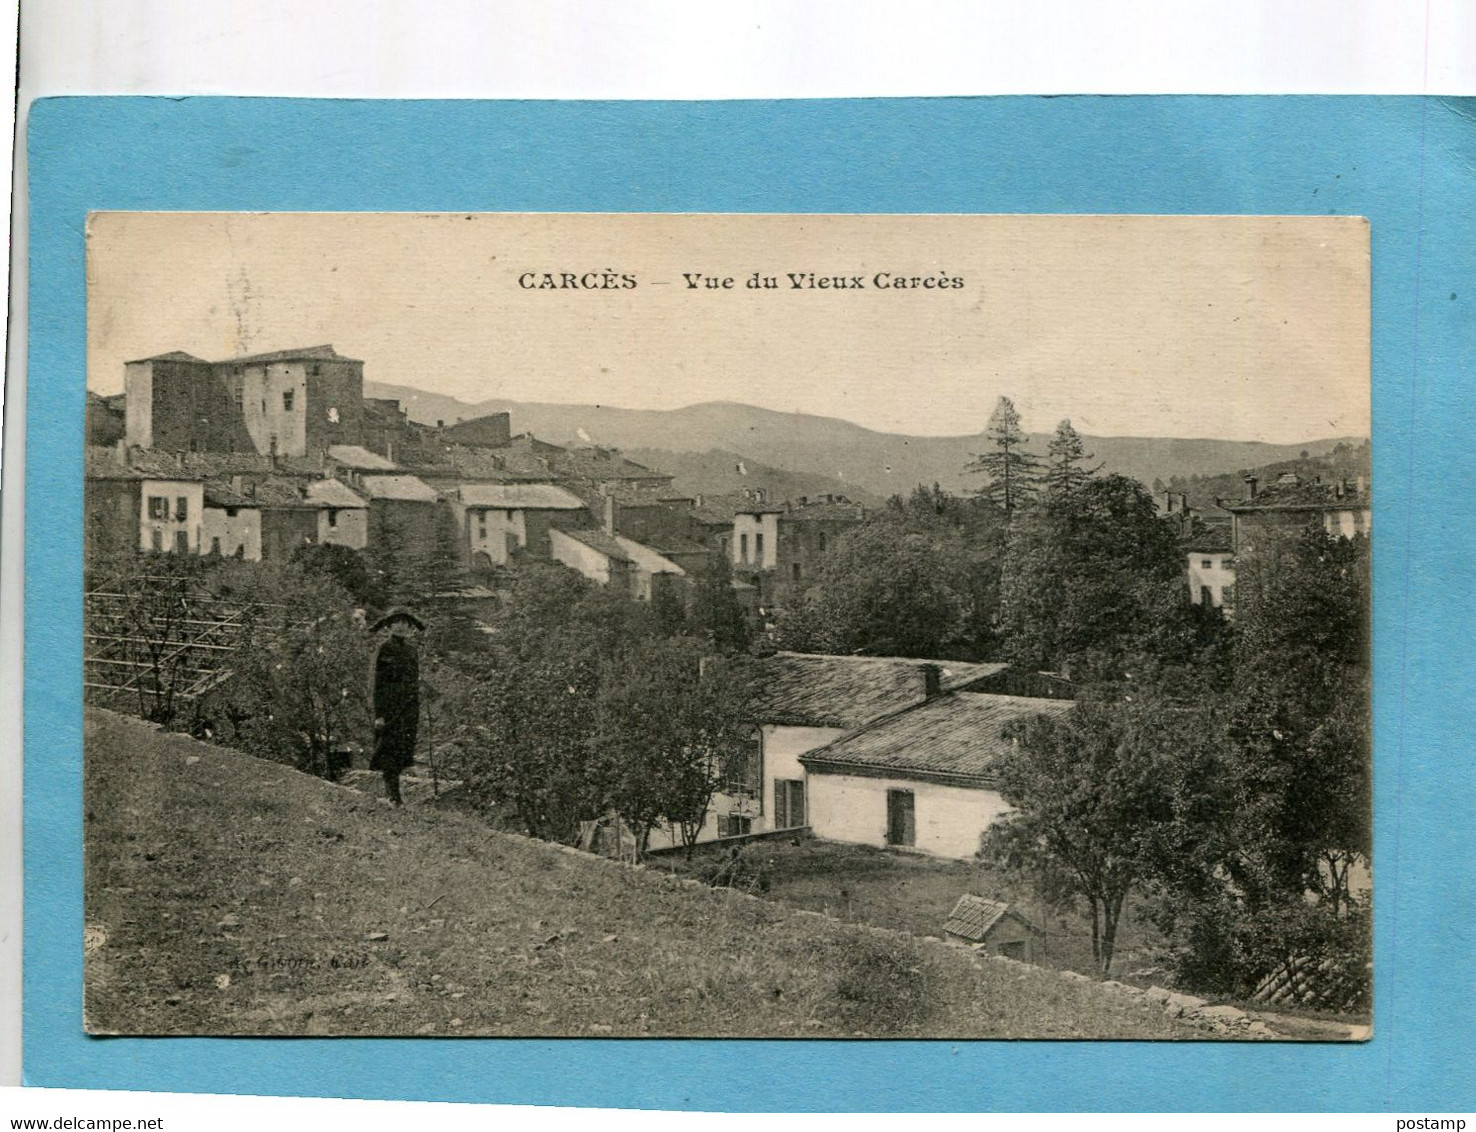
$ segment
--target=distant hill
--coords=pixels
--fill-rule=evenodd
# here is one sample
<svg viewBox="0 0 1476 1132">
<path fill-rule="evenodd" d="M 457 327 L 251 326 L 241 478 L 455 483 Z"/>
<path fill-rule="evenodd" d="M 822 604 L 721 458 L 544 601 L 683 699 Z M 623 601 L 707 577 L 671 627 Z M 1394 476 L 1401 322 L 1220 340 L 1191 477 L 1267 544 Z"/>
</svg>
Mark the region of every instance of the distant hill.
<svg viewBox="0 0 1476 1132">
<path fill-rule="evenodd" d="M 1371 446 L 1365 441 L 1337 445 L 1330 451 L 1315 456 L 1309 448 L 1305 457 L 1300 454 L 1292 458 L 1212 476 L 1174 476 L 1165 483 L 1169 490 L 1185 493 L 1190 505 L 1207 511 L 1212 509 L 1219 498 L 1228 501 L 1244 498 L 1247 487 L 1243 479 L 1246 474 L 1256 475 L 1262 487 L 1272 484 L 1282 473 L 1293 472 L 1305 481 L 1321 479 L 1326 482 L 1369 476 L 1371 471 Z"/>
<path fill-rule="evenodd" d="M 511 412 L 513 432 L 528 432 L 554 443 L 598 443 L 627 451 L 725 452 L 792 473 L 826 477 L 854 495 L 862 491 L 884 497 L 935 481 L 955 491 L 978 482 L 962 470 L 985 443 L 981 436 L 919 437 L 877 432 L 837 418 L 781 412 L 730 402 L 709 402 L 672 410 L 633 410 L 607 406 L 490 400 L 474 404 L 408 387 L 366 382 L 365 395 L 399 399 L 414 420 L 451 422 L 499 411 Z M 1316 456 L 1331 451 L 1340 440 L 1357 445 L 1364 438 L 1334 438 L 1287 445 L 1225 440 L 1145 437 L 1085 437 L 1087 447 L 1108 470 L 1128 475 L 1151 485 L 1155 479 L 1220 474 L 1296 458 L 1303 449 Z M 1031 448 L 1043 455 L 1048 437 L 1034 434 Z"/>
<path fill-rule="evenodd" d="M 641 448 L 624 450 L 630 459 L 675 475 L 672 491 L 683 496 L 726 494 L 746 488 L 762 488 L 767 499 L 779 502 L 826 495 L 843 495 L 855 502 L 877 507 L 885 504 L 885 497 L 830 477 L 776 468 L 740 454 L 719 450 L 710 450 L 702 453 Z"/>
</svg>

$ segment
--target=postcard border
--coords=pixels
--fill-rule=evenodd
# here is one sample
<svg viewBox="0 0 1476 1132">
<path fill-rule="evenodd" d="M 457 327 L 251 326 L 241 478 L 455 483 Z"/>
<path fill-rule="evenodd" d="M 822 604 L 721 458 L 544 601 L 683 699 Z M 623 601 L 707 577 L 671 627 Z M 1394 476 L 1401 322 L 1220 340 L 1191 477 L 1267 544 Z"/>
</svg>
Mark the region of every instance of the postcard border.
<svg viewBox="0 0 1476 1132">
<path fill-rule="evenodd" d="M 862 1110 L 1464 1110 L 1472 1101 L 1470 935 L 1476 911 L 1467 865 L 1476 854 L 1467 757 L 1476 714 L 1459 661 L 1476 635 L 1470 550 L 1462 545 L 1476 493 L 1449 489 L 1473 482 L 1473 303 L 1476 299 L 1476 100 L 1367 97 L 1028 97 L 761 102 L 420 102 L 201 98 L 57 98 L 31 106 L 25 718 L 25 1081 L 46 1086 L 757 1111 Z M 1379 546 L 1375 556 L 1376 902 L 1375 1038 L 1364 1044 L 674 1041 L 458 1039 L 95 1039 L 82 1034 L 81 576 L 82 430 L 86 357 L 84 239 L 86 213 L 95 209 L 259 211 L 968 212 L 1366 215 L 1372 223 L 1374 455 Z"/>
</svg>

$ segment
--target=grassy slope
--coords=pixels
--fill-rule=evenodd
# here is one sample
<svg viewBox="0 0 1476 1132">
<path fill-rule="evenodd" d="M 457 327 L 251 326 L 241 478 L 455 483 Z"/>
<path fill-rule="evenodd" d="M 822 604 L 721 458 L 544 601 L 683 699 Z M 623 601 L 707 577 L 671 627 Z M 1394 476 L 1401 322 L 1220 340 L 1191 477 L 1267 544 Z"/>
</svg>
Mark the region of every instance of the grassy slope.
<svg viewBox="0 0 1476 1132">
<path fill-rule="evenodd" d="M 146 1033 L 839 1036 L 888 1033 L 902 1036 L 1164 1038 L 1204 1036 L 1145 1004 L 1018 965 L 978 960 L 966 952 L 833 921 L 727 892 L 694 887 L 490 830 L 471 816 L 427 809 L 392 811 L 368 797 L 229 750 L 154 731 L 137 721 L 90 708 L 86 736 L 87 1018 L 92 1032 Z"/>
</svg>

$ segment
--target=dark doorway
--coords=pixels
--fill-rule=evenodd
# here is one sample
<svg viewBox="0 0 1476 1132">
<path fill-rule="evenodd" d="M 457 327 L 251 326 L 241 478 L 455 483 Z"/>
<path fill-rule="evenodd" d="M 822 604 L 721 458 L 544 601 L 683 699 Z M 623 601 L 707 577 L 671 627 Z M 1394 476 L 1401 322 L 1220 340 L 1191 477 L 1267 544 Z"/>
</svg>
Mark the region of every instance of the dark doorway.
<svg viewBox="0 0 1476 1132">
<path fill-rule="evenodd" d="M 912 791 L 892 789 L 887 791 L 887 844 L 895 846 L 913 846 L 915 842 L 915 818 L 914 795 Z"/>
</svg>

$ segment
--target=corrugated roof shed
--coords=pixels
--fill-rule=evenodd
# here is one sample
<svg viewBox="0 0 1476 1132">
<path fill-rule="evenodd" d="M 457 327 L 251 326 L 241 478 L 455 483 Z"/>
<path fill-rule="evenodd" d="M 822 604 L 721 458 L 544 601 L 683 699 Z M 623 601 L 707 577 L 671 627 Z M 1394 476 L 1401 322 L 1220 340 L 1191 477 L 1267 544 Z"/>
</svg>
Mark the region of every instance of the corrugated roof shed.
<svg viewBox="0 0 1476 1132">
<path fill-rule="evenodd" d="M 436 491 L 417 477 L 409 475 L 369 475 L 362 478 L 363 489 L 371 499 L 379 499 L 433 503 L 439 501 L 440 497 Z"/>
<path fill-rule="evenodd" d="M 517 483 L 485 484 L 464 484 L 457 490 L 462 503 L 469 507 L 484 507 L 507 510 L 583 510 L 585 505 L 579 498 L 567 491 L 551 484 Z"/>
<path fill-rule="evenodd" d="M 804 726 L 854 727 L 924 699 L 924 665 L 938 665 L 942 691 L 964 688 L 1009 667 L 1002 663 L 972 663 L 904 658 L 884 658 L 779 652 L 761 662 L 762 682 L 758 709 L 763 722 Z"/>
<path fill-rule="evenodd" d="M 877 720 L 799 757 L 802 764 L 812 771 L 839 773 L 886 773 L 903 777 L 920 775 L 928 779 L 955 780 L 967 785 L 987 785 L 995 762 L 1012 748 L 1001 732 L 1010 724 L 1037 714 L 1062 715 L 1075 705 L 1070 701 L 967 692 L 946 693 Z"/>
<path fill-rule="evenodd" d="M 1007 903 L 990 900 L 975 894 L 962 895 L 945 921 L 944 933 L 974 943 L 981 943 L 987 938 L 988 934 L 1011 910 Z"/>
</svg>

